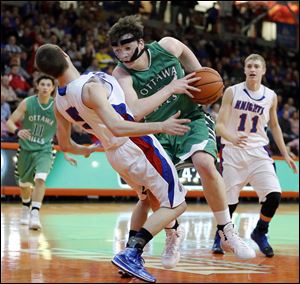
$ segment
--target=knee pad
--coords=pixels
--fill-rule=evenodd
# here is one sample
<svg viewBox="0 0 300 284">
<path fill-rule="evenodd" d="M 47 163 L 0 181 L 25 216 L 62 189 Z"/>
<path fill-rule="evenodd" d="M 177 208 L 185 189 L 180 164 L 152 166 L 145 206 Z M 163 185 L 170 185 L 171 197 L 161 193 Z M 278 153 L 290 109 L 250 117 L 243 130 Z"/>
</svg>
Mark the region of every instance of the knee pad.
<svg viewBox="0 0 300 284">
<path fill-rule="evenodd" d="M 281 198 L 281 193 L 279 192 L 270 192 L 266 197 L 266 201 L 264 201 L 261 210 L 261 214 L 266 217 L 271 218 L 273 217 L 279 205 Z"/>
</svg>

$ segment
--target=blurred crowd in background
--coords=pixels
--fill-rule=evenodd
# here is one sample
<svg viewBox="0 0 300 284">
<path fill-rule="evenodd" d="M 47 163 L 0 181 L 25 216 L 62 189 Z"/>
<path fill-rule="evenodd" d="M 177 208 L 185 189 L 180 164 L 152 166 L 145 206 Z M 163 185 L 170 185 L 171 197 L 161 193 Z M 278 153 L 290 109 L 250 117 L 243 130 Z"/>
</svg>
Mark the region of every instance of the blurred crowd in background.
<svg viewBox="0 0 300 284">
<path fill-rule="evenodd" d="M 96 71 L 100 70 L 111 74 L 116 62 L 106 36 L 108 30 L 120 17 L 131 14 L 141 14 L 145 25 L 144 38 L 146 42 L 157 41 L 166 36 L 174 36 L 191 48 L 203 66 L 211 67 L 217 70 L 223 78 L 226 87 L 244 80 L 243 61 L 248 54 L 259 53 L 267 60 L 267 70 L 263 83 L 275 91 L 278 96 L 278 117 L 284 136 L 285 142 L 295 155 L 299 155 L 299 118 L 298 99 L 299 87 L 298 50 L 287 49 L 279 46 L 275 47 L 261 44 L 255 37 L 245 41 L 245 37 L 228 40 L 220 32 L 219 24 L 222 19 L 231 33 L 240 33 L 241 27 L 247 24 L 247 20 L 253 11 L 242 12 L 234 8 L 234 17 L 220 19 L 219 11 L 215 5 L 206 11 L 202 18 L 193 10 L 198 1 L 171 1 L 171 7 L 167 16 L 167 1 L 77 1 L 76 7 L 70 3 L 67 8 L 61 6 L 60 1 L 18 1 L 24 3 L 17 6 L 1 1 L 1 141 L 17 141 L 16 137 L 8 132 L 5 123 L 9 116 L 16 108 L 21 100 L 35 94 L 35 81 L 39 74 L 34 65 L 34 58 L 37 47 L 45 43 L 57 44 L 66 51 L 80 72 Z M 94 138 L 74 126 L 72 137 L 77 143 L 88 144 L 94 142 Z M 210 106 L 205 106 L 206 111 L 210 113 L 216 119 L 220 105 L 220 101 Z M 270 133 L 270 146 L 275 156 L 279 153 Z M 260 27 L 256 27 L 257 38 L 261 38 Z M 148 6 L 143 6 L 141 2 L 147 2 Z"/>
</svg>

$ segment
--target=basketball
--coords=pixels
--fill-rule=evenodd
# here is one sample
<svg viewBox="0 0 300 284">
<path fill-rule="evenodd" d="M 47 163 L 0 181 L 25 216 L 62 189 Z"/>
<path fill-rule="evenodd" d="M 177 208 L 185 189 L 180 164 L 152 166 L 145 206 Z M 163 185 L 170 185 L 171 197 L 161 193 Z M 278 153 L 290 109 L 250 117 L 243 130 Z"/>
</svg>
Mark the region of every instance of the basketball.
<svg viewBox="0 0 300 284">
<path fill-rule="evenodd" d="M 195 77 L 199 77 L 202 79 L 198 81 L 197 81 L 192 84 L 192 86 L 201 89 L 201 92 L 192 91 L 191 89 L 190 93 L 195 97 L 191 99 L 196 103 L 203 105 L 209 105 L 215 102 L 223 95 L 223 91 L 224 87 L 223 80 L 220 75 L 217 71 L 213 69 L 208 67 L 205 67 L 198 71 L 196 71 Z"/>
</svg>

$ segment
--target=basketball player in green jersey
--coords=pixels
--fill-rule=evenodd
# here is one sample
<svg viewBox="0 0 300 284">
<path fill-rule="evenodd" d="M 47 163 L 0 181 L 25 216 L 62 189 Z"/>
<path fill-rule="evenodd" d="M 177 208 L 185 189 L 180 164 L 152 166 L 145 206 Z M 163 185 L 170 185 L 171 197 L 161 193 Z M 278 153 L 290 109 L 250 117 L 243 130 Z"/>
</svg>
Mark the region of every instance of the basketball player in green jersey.
<svg viewBox="0 0 300 284">
<path fill-rule="evenodd" d="M 22 209 L 20 223 L 24 225 L 29 225 L 29 229 L 41 229 L 41 225 L 39 216 L 39 212 L 45 192 L 45 182 L 53 163 L 54 156 L 52 152 L 52 141 L 56 131 L 56 120 L 54 114 L 53 105 L 54 101 L 51 96 L 54 92 L 55 87 L 55 83 L 53 78 L 46 75 L 41 75 L 37 80 L 36 84 L 38 95 L 29 97 L 23 100 L 7 121 L 7 126 L 10 131 L 18 136 L 20 148 L 17 153 L 17 161 L 15 175 L 21 189 Z M 76 161 L 65 155 L 65 158 L 72 164 L 76 164 Z M 22 129 L 18 128 L 15 123 L 22 121 Z M 30 212 L 30 205 L 32 206 Z"/>
<path fill-rule="evenodd" d="M 191 119 L 191 130 L 181 137 L 162 134 L 156 135 L 159 141 L 170 156 L 175 164 L 181 161 L 190 160 L 200 175 L 206 199 L 215 216 L 218 226 L 219 234 L 227 236 L 222 246 L 233 251 L 236 257 L 245 259 L 255 257 L 255 251 L 239 238 L 232 225 L 226 197 L 224 181 L 215 166 L 217 151 L 213 119 L 203 111 L 202 107 L 192 102 L 190 98 L 191 83 L 195 80 L 193 71 L 199 70 L 201 66 L 193 52 L 185 45 L 177 39 L 170 37 L 163 38 L 158 42 L 154 42 L 146 45 L 143 40 L 143 26 L 138 16 L 128 16 L 121 19 L 109 29 L 108 36 L 113 50 L 119 62 L 113 73 L 119 82 L 124 91 L 127 103 L 137 121 L 161 121 L 181 110 L 181 117 Z M 179 260 L 179 246 L 183 235 L 178 228 L 178 222 L 175 221 L 168 226 L 165 250 L 162 257 L 162 263 L 165 268 L 174 268 Z M 144 220 L 145 208 L 149 208 L 149 200 L 143 202 L 139 201 L 132 216 L 130 237 L 138 230 Z"/>
</svg>

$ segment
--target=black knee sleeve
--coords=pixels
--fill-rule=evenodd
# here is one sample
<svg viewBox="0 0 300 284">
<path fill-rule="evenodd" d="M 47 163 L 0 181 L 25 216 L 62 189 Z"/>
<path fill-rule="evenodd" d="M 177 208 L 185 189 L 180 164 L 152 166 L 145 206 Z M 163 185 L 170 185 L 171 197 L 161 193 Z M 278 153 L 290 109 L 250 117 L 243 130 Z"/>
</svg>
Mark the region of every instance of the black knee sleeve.
<svg viewBox="0 0 300 284">
<path fill-rule="evenodd" d="M 274 216 L 277 209 L 279 205 L 281 198 L 281 193 L 279 192 L 270 192 L 266 197 L 266 201 L 262 203 L 261 212 L 262 215 L 266 217 L 271 218 Z"/>
</svg>

